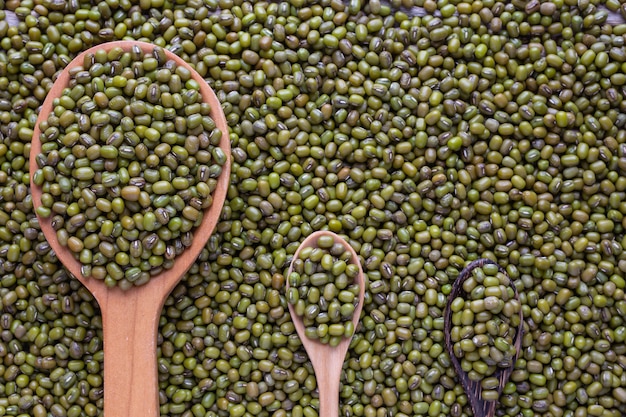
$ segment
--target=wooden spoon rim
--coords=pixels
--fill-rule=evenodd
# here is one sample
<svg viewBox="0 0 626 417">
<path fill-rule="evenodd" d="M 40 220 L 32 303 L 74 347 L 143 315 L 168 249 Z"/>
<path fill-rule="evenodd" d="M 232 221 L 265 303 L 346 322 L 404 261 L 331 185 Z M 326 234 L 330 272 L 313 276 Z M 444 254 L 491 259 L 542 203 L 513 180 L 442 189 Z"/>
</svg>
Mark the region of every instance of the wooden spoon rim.
<svg viewBox="0 0 626 417">
<path fill-rule="evenodd" d="M 452 317 L 451 305 L 454 299 L 459 296 L 465 297 L 466 293 L 463 289 L 462 284 L 469 277 L 472 270 L 487 264 L 492 264 L 497 266 L 500 272 L 508 276 L 505 269 L 492 260 L 486 258 L 482 258 L 471 262 L 464 268 L 452 284 L 452 288 L 448 298 L 446 307 L 444 313 L 444 338 L 445 346 L 453 366 L 468 397 L 475 416 L 489 417 L 494 415 L 497 401 L 486 401 L 481 399 L 482 387 L 480 382 L 476 382 L 469 379 L 466 373 L 461 367 L 460 362 L 453 352 L 453 345 L 451 339 Z M 511 366 L 507 368 L 499 368 L 494 372 L 493 377 L 499 378 L 500 384 L 496 390 L 501 393 L 511 374 L 520 352 L 523 335 L 523 315 L 520 308 L 519 316 L 520 320 L 520 324 L 517 329 L 514 342 L 516 350 L 516 354 L 513 358 Z M 519 293 L 511 280 L 510 285 L 514 292 L 514 298 L 519 301 Z"/>
<path fill-rule="evenodd" d="M 167 58 L 188 69 L 191 74 L 191 78 L 198 82 L 203 100 L 211 106 L 211 116 L 222 135 L 219 146 L 226 156 L 221 175 L 218 179 L 211 206 L 205 211 L 201 224 L 193 230 L 193 243 L 177 257 L 173 267 L 151 277 L 148 283 L 130 289 L 134 291 L 140 288 L 156 284 L 167 294 L 184 275 L 199 255 L 217 224 L 226 196 L 230 180 L 231 158 L 231 150 L 228 126 L 222 107 L 215 93 L 199 73 L 181 58 L 164 48 Z M 76 56 L 59 75 L 41 106 L 34 130 L 30 153 L 29 167 L 31 179 L 31 192 L 35 210 L 41 206 L 42 189 L 33 183 L 33 175 L 38 168 L 36 157 L 41 151 L 40 130 L 39 125 L 53 110 L 53 100 L 61 96 L 63 89 L 67 87 L 70 79 L 69 72 L 73 67 L 82 66 L 85 55 L 101 50 L 109 51 L 113 48 L 119 47 L 126 51 L 130 50 L 133 46 L 139 46 L 145 54 L 151 53 L 156 46 L 150 43 L 135 41 L 116 41 L 101 44 L 93 47 Z M 73 275 L 83 283 L 97 298 L 105 292 L 126 292 L 117 285 L 112 288 L 107 287 L 102 280 L 82 276 L 80 263 L 69 249 L 61 245 L 51 224 L 52 216 L 45 218 L 37 215 L 40 226 L 48 242 L 58 258 L 69 271 Z"/>
<path fill-rule="evenodd" d="M 298 258 L 300 253 L 304 248 L 311 247 L 317 247 L 316 242 L 319 237 L 325 236 L 329 236 L 333 238 L 335 242 L 339 242 L 351 253 L 350 262 L 356 264 L 358 268 L 358 273 L 354 281 L 359 285 L 358 304 L 357 304 L 351 321 L 356 329 L 360 320 L 360 315 L 363 307 L 365 291 L 365 276 L 358 255 L 352 246 L 340 236 L 333 232 L 322 230 L 313 233 L 306 238 L 300 245 L 294 254 L 293 258 L 288 270 L 285 282 L 286 291 L 290 289 L 289 278 L 293 270 L 293 262 Z M 308 338 L 305 334 L 305 329 L 302 318 L 296 314 L 292 304 L 288 302 L 288 307 L 296 330 L 308 352 L 309 347 L 317 350 L 340 351 L 347 351 L 351 338 L 344 337 L 338 346 L 334 347 L 327 344 L 322 343 L 318 340 Z"/>
</svg>

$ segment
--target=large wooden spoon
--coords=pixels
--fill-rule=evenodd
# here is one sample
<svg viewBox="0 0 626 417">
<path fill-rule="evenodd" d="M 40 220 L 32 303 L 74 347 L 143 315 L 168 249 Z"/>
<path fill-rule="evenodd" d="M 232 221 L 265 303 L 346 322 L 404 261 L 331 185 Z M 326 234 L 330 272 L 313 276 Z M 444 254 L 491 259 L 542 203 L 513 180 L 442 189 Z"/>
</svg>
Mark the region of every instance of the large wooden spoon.
<svg viewBox="0 0 626 417">
<path fill-rule="evenodd" d="M 487 264 L 492 264 L 497 265 L 500 272 L 508 276 L 505 270 L 490 259 L 482 258 L 471 262 L 463 269 L 452 285 L 452 289 L 448 297 L 448 302 L 444 314 L 444 340 L 447 351 L 456 372 L 469 400 L 474 416 L 481 417 L 494 417 L 498 403 L 496 400 L 490 401 L 482 400 L 482 387 L 480 382 L 471 380 L 462 368 L 459 360 L 454 353 L 451 340 L 452 318 L 452 311 L 450 307 L 453 300 L 457 297 L 465 297 L 466 294 L 463 288 L 463 282 L 470 276 L 472 271 Z M 523 320 L 521 308 L 519 314 L 520 320 L 520 324 L 517 329 L 514 342 L 516 350 L 516 354 L 510 366 L 506 368 L 500 368 L 492 375 L 499 380 L 499 384 L 496 390 L 500 394 L 507 382 L 513 370 L 520 349 L 523 336 Z M 519 300 L 519 296 L 515 286 L 511 283 L 516 298 Z"/>
<path fill-rule="evenodd" d="M 217 222 L 225 199 L 230 177 L 230 145 L 227 122 L 220 104 L 215 94 L 202 77 L 178 56 L 166 50 L 167 58 L 190 70 L 193 78 L 200 84 L 200 92 L 204 101 L 211 105 L 211 116 L 222 133 L 220 148 L 224 151 L 226 158 L 210 208 L 205 212 L 202 222 L 195 230 L 192 244 L 177 258 L 172 268 L 152 277 L 148 283 L 125 291 L 117 287 L 109 288 L 100 280 L 82 276 L 80 263 L 68 249 L 60 244 L 49 218 L 39 217 L 40 226 L 46 238 L 59 259 L 70 272 L 88 288 L 100 305 L 103 323 L 104 345 L 104 412 L 106 417 L 154 417 L 159 415 L 157 358 L 156 347 L 158 324 L 161 311 L 167 296 L 191 266 L 205 245 Z M 40 131 L 39 125 L 53 109 L 53 99 L 59 97 L 69 81 L 69 69 L 83 64 L 83 55 L 103 49 L 108 50 L 117 47 L 127 50 L 138 44 L 145 53 L 151 53 L 155 46 L 147 43 L 130 41 L 119 41 L 103 44 L 88 50 L 75 58 L 58 77 L 42 106 L 34 131 L 30 155 L 31 191 L 35 208 L 41 206 L 42 189 L 32 183 L 32 175 L 37 169 L 36 156 L 41 153 Z"/>
<path fill-rule="evenodd" d="M 323 417 L 339 417 L 339 390 L 342 368 L 351 339 L 346 337 L 335 347 L 320 342 L 306 336 L 302 317 L 295 314 L 293 305 L 289 303 L 289 309 L 293 323 L 312 364 L 315 372 L 318 387 L 320 404 L 319 415 Z M 350 263 L 357 264 L 359 271 L 355 280 L 359 287 L 358 303 L 355 309 L 352 322 L 356 328 L 360 318 L 360 314 L 363 306 L 365 290 L 365 277 L 357 253 L 344 239 L 332 232 L 326 231 L 318 231 L 308 236 L 301 244 L 295 253 L 293 259 L 297 259 L 302 249 L 308 247 L 317 247 L 316 242 L 320 236 L 331 236 L 335 242 L 343 245 L 351 254 Z M 288 271 L 287 277 L 292 274 L 293 266 L 293 260 Z M 287 278 L 286 288 L 289 289 L 289 283 Z"/>
</svg>

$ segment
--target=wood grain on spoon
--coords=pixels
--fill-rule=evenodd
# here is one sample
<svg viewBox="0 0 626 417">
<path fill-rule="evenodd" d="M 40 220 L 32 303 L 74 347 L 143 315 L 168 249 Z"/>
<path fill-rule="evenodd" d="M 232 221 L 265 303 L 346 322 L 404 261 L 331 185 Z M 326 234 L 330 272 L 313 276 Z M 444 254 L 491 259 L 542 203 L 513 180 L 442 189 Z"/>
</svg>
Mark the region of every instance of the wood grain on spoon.
<svg viewBox="0 0 626 417">
<path fill-rule="evenodd" d="M 296 315 L 292 304 L 288 304 L 291 317 L 298 334 L 313 366 L 318 387 L 320 406 L 319 413 L 320 417 L 337 417 L 339 412 L 339 391 L 342 367 L 352 338 L 343 338 L 339 344 L 334 347 L 306 337 L 302 318 Z M 340 237 L 334 233 L 326 231 L 318 231 L 308 236 L 299 247 L 295 254 L 293 260 L 297 259 L 301 250 L 306 247 L 315 247 L 317 240 L 320 236 L 331 236 L 337 243 L 341 243 L 351 254 L 350 263 L 357 265 L 359 271 L 355 279 L 359 287 L 358 303 L 353 314 L 352 322 L 356 328 L 359 322 L 364 300 L 365 286 L 365 277 L 357 254 L 351 246 Z M 293 268 L 290 266 L 287 277 L 291 274 Z M 287 278 L 287 289 L 290 287 Z"/>
<path fill-rule="evenodd" d="M 178 65 L 188 67 L 193 77 L 199 84 L 202 97 L 211 107 L 211 116 L 222 133 L 220 146 L 227 157 L 213 195 L 213 203 L 205 213 L 201 224 L 193 232 L 193 243 L 176 258 L 173 268 L 152 277 L 147 284 L 124 291 L 118 287 L 108 288 L 102 281 L 82 276 L 80 263 L 68 249 L 60 244 L 52 227 L 50 218 L 39 218 L 41 228 L 52 248 L 65 267 L 89 289 L 99 303 L 103 321 L 104 347 L 104 412 L 107 417 L 155 417 L 159 415 L 156 340 L 160 313 L 166 298 L 193 263 L 206 244 L 220 216 L 230 179 L 230 146 L 228 126 L 219 101 L 204 79 L 179 57 L 166 50 L 167 57 Z M 84 55 L 100 49 L 110 50 L 116 46 L 128 51 L 134 45 L 139 45 L 145 53 L 151 53 L 155 46 L 147 43 L 121 41 L 99 45 L 77 56 L 59 76 L 43 104 L 35 127 L 30 156 L 30 174 L 38 169 L 36 157 L 41 151 L 39 123 L 53 110 L 53 99 L 60 96 L 69 81 L 69 69 L 82 64 Z M 34 185 L 31 178 L 31 190 L 35 208 L 41 206 L 42 189 Z"/>
</svg>

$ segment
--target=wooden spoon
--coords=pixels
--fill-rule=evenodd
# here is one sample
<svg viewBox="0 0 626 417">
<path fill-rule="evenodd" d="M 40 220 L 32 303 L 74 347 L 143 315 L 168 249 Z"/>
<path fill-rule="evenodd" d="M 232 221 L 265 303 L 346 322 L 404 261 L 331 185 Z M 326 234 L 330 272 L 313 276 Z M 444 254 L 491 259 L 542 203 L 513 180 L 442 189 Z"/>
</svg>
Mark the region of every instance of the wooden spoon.
<svg viewBox="0 0 626 417">
<path fill-rule="evenodd" d="M 225 198 L 230 178 L 230 150 L 229 131 L 225 116 L 216 95 L 201 76 L 179 57 L 166 50 L 167 58 L 190 70 L 193 78 L 200 84 L 200 92 L 204 101 L 211 105 L 211 116 L 222 133 L 220 147 L 227 157 L 213 195 L 213 203 L 204 214 L 201 225 L 194 230 L 192 244 L 177 258 L 172 268 L 152 277 L 148 283 L 128 290 L 107 287 L 102 280 L 82 276 L 80 263 L 68 249 L 60 244 L 51 223 L 51 218 L 38 217 L 41 228 L 46 238 L 59 259 L 70 272 L 83 283 L 94 296 L 100 305 L 103 323 L 104 345 L 104 414 L 108 417 L 154 417 L 159 415 L 157 358 L 156 353 L 157 330 L 161 310 L 168 295 L 190 267 L 204 247 L 218 220 Z M 127 50 L 138 44 L 145 53 L 151 53 L 155 46 L 147 43 L 130 41 L 117 41 L 103 44 L 85 51 L 74 59 L 59 76 L 43 103 L 34 131 L 30 154 L 31 190 L 35 208 L 41 206 L 42 189 L 32 183 L 32 174 L 37 170 L 36 157 L 41 151 L 39 124 L 53 111 L 53 99 L 61 96 L 62 90 L 68 85 L 70 68 L 82 65 L 84 55 L 102 49 L 109 50 L 117 46 Z"/>
<path fill-rule="evenodd" d="M 325 417 L 339 417 L 339 388 L 342 368 L 351 339 L 345 337 L 338 345 L 334 347 L 309 338 L 305 334 L 305 328 L 302 317 L 296 315 L 293 304 L 288 304 L 293 323 L 312 364 L 315 372 L 319 393 L 320 408 L 319 415 Z M 359 287 L 358 303 L 355 309 L 352 322 L 356 328 L 360 318 L 360 314 L 363 306 L 365 290 L 365 277 L 357 253 L 347 242 L 335 233 L 327 231 L 318 231 L 308 236 L 301 244 L 295 253 L 287 274 L 288 278 L 293 269 L 293 260 L 297 259 L 302 249 L 308 247 L 316 247 L 317 239 L 322 236 L 331 236 L 335 242 L 343 245 L 351 254 L 350 263 L 357 264 L 359 271 L 355 279 Z M 287 278 L 286 288 L 289 289 L 289 283 Z"/>
<path fill-rule="evenodd" d="M 444 314 L 444 339 L 446 349 L 462 385 L 468 397 L 474 416 L 479 417 L 493 417 L 495 413 L 497 405 L 497 400 L 488 401 L 482 400 L 482 387 L 480 381 L 472 381 L 461 367 L 459 360 L 453 352 L 453 344 L 451 340 L 452 317 L 451 304 L 454 299 L 459 296 L 464 297 L 467 295 L 462 286 L 464 281 L 471 276 L 471 271 L 487 264 L 492 264 L 497 265 L 500 272 L 508 276 L 505 270 L 490 259 L 482 258 L 471 262 L 464 268 L 454 282 L 450 293 L 448 297 L 447 305 Z M 521 347 L 523 328 L 523 316 L 520 308 L 520 324 L 516 332 L 514 343 L 515 343 L 516 353 L 510 367 L 506 368 L 498 368 L 493 375 L 500 381 L 496 390 L 500 395 L 512 372 Z M 519 296 L 515 286 L 511 283 L 514 293 L 514 297 L 519 301 Z"/>
</svg>

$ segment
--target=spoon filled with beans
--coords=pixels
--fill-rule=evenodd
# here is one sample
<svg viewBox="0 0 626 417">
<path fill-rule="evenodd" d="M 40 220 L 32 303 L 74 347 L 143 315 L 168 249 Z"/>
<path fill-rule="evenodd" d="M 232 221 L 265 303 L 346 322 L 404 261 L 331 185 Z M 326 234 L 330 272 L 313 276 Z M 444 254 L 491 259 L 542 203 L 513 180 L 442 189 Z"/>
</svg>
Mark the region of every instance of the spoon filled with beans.
<svg viewBox="0 0 626 417">
<path fill-rule="evenodd" d="M 521 346 L 523 324 L 521 306 L 517 291 L 503 268 L 488 259 L 479 259 L 467 265 L 454 282 L 452 288 L 444 315 L 444 330 L 445 344 L 453 365 L 469 399 L 474 415 L 486 417 L 494 417 L 498 399 L 512 372 Z"/>
<path fill-rule="evenodd" d="M 319 415 L 327 417 L 337 417 L 339 408 L 339 392 L 342 366 L 351 340 L 359 321 L 364 300 L 365 278 L 357 255 L 353 248 L 338 235 L 327 231 L 318 231 L 308 236 L 295 253 L 287 275 L 286 291 L 289 310 L 295 327 L 314 368 L 318 385 L 320 404 Z"/>
<path fill-rule="evenodd" d="M 120 41 L 96 46 L 77 56 L 59 76 L 41 108 L 34 132 L 30 157 L 31 186 L 34 204 L 41 229 L 60 261 L 96 298 L 101 308 L 104 339 L 104 412 L 108 417 L 155 416 L 159 414 L 156 349 L 158 321 L 164 300 L 203 250 L 218 220 L 225 198 L 230 176 L 230 145 L 226 120 L 217 97 L 202 77 L 180 58 L 165 49 L 147 43 Z"/>
</svg>

